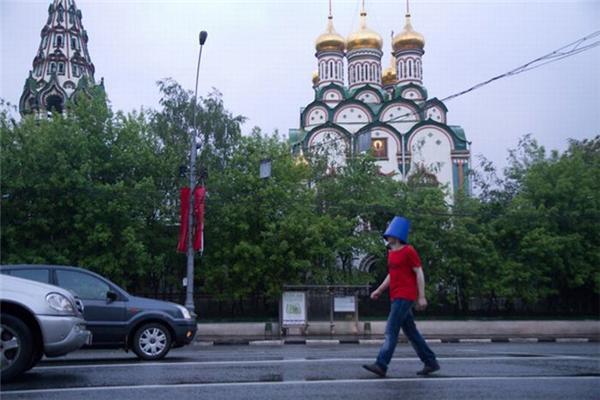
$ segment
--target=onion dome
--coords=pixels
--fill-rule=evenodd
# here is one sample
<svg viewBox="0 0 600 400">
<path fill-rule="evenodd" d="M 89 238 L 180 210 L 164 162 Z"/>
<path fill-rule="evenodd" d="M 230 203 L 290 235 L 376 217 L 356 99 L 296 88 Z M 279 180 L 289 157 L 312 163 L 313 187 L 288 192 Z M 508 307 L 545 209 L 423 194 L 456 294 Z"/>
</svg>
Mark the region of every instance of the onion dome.
<svg viewBox="0 0 600 400">
<path fill-rule="evenodd" d="M 326 31 L 322 35 L 318 36 L 315 42 L 315 47 L 317 51 L 328 51 L 326 50 L 335 51 L 344 51 L 346 43 L 343 37 L 335 31 L 333 24 L 333 19 L 331 15 L 328 18 L 328 22 Z"/>
<path fill-rule="evenodd" d="M 406 14 L 406 20 L 404 28 L 402 32 L 401 32 L 393 38 L 392 44 L 394 51 L 398 51 L 406 49 L 423 49 L 425 44 L 425 40 L 423 35 L 415 31 L 412 27 L 410 18 L 410 14 Z"/>
<path fill-rule="evenodd" d="M 362 11 L 360 15 L 360 28 L 355 32 L 348 36 L 346 43 L 348 51 L 355 49 L 368 48 L 381 50 L 383 41 L 380 35 L 366 26 L 366 12 Z"/>
<path fill-rule="evenodd" d="M 320 80 L 319 75 L 317 71 L 313 71 L 312 76 L 312 82 L 315 87 L 319 82 Z"/>
<path fill-rule="evenodd" d="M 391 65 L 387 68 L 384 69 L 382 76 L 382 82 L 383 86 L 387 86 L 396 84 L 397 80 L 396 59 L 392 54 L 391 61 Z"/>
</svg>

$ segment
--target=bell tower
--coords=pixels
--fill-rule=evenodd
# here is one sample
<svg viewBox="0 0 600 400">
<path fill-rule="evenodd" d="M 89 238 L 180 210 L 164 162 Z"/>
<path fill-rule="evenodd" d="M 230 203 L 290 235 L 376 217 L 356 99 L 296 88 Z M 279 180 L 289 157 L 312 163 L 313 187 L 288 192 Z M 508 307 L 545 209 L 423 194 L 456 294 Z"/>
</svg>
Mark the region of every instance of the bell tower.
<svg viewBox="0 0 600 400">
<path fill-rule="evenodd" d="M 42 116 L 52 112 L 63 112 L 68 101 L 75 100 L 78 95 L 85 93 L 89 95 L 98 90 L 104 93 L 103 80 L 98 86 L 95 82 L 94 77 L 95 69 L 88 51 L 88 35 L 82 24 L 82 13 L 77 7 L 74 0 L 53 0 L 48 9 L 48 18 L 41 32 L 41 40 L 28 77 L 25 82 L 24 89 L 19 102 L 19 110 L 22 115 L 33 113 Z"/>
</svg>

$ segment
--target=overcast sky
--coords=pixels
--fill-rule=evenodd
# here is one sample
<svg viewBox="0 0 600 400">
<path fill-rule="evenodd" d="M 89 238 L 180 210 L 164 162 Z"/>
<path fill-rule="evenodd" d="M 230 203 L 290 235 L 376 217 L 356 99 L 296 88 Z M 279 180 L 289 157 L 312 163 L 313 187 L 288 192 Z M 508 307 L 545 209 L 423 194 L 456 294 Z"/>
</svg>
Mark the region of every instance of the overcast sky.
<svg viewBox="0 0 600 400">
<path fill-rule="evenodd" d="M 127 111 L 158 106 L 159 95 L 155 81 L 170 76 L 189 89 L 193 89 L 198 47 L 197 37 L 200 30 L 209 31 L 203 54 L 199 91 L 203 96 L 214 86 L 223 93 L 226 108 L 249 118 L 242 131 L 247 132 L 255 125 L 270 133 L 276 129 L 287 137 L 288 128 L 298 128 L 300 108 L 312 101 L 311 74 L 315 69 L 314 40 L 326 28 L 327 0 L 198 1 L 108 0 L 76 0 L 89 36 L 89 51 L 96 68 L 96 79 L 105 78 L 105 85 L 114 109 Z M 411 0 L 413 27 L 425 36 L 426 44 L 423 60 L 424 82 L 430 97 L 442 98 L 518 66 L 600 29 L 600 0 L 533 1 L 441 0 Z M 600 134 L 600 46 L 589 51 L 495 83 L 446 103 L 449 110 L 447 123 L 464 127 L 474 155 L 481 154 L 504 167 L 508 148 L 516 146 L 519 137 L 529 132 L 547 148 L 564 150 L 568 138 L 589 138 Z M 40 32 L 46 20 L 49 0 L 0 0 L 1 59 L 0 97 L 17 104 L 40 40 Z M 390 31 L 400 32 L 404 24 L 405 1 L 366 0 L 368 26 L 384 38 L 384 68 L 389 65 Z M 335 29 L 345 37 L 358 27 L 359 0 L 333 0 Z"/>
</svg>

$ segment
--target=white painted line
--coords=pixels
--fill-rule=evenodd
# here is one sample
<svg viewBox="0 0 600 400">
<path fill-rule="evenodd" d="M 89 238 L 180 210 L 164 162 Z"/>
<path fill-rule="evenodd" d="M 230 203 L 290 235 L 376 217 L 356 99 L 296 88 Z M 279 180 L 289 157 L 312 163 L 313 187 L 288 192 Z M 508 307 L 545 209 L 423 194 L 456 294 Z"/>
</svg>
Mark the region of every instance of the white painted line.
<svg viewBox="0 0 600 400">
<path fill-rule="evenodd" d="M 193 345 L 198 346 L 213 346 L 214 344 L 214 342 L 212 341 L 197 341 L 193 343 L 195 344 Z"/>
<path fill-rule="evenodd" d="M 384 340 L 380 339 L 360 339 L 359 342 L 360 345 L 382 345 L 384 342 Z"/>
<path fill-rule="evenodd" d="M 250 340 L 249 345 L 254 346 L 280 346 L 284 344 L 284 340 L 257 340 L 255 341 L 251 341 Z"/>
<path fill-rule="evenodd" d="M 193 366 L 213 366 L 236 365 L 263 365 L 286 364 L 309 363 L 328 363 L 337 362 L 341 363 L 354 362 L 364 362 L 373 361 L 375 356 L 366 358 L 331 358 L 313 359 L 299 358 L 295 359 L 261 360 L 241 360 L 219 361 L 212 361 L 156 362 L 119 363 L 105 364 L 87 364 L 67 365 L 41 366 L 35 367 L 35 371 L 68 369 L 97 368 L 109 368 L 154 367 Z M 485 356 L 481 357 L 438 357 L 437 359 L 444 362 L 461 361 L 500 361 L 505 360 L 540 360 L 597 359 L 593 357 L 583 356 L 521 356 L 517 357 L 507 356 Z M 394 357 L 393 359 L 397 361 L 420 361 L 418 357 Z"/>
<path fill-rule="evenodd" d="M 306 340 L 306 345 L 333 345 L 340 344 L 340 341 L 338 340 Z"/>
<path fill-rule="evenodd" d="M 559 343 L 576 343 L 589 342 L 589 339 L 587 338 L 556 338 L 556 342 Z"/>
<path fill-rule="evenodd" d="M 465 339 L 459 339 L 459 343 L 491 343 L 493 339 L 489 338 L 467 338 Z"/>
<path fill-rule="evenodd" d="M 514 343 L 536 343 L 538 342 L 538 338 L 508 338 L 509 342 Z"/>
<path fill-rule="evenodd" d="M 442 342 L 442 340 L 440 339 L 426 339 L 426 343 L 434 343 L 441 344 Z"/>
<path fill-rule="evenodd" d="M 198 383 L 196 384 L 164 384 L 125 386 L 106 386 L 59 388 L 6 391 L 1 392 L 3 396 L 34 394 L 42 394 L 74 392 L 108 391 L 131 390 L 167 389 L 203 388 L 236 387 L 277 386 L 291 386 L 295 385 L 306 386 L 342 384 L 346 385 L 351 384 L 357 384 L 361 385 L 370 384 L 383 384 L 407 382 L 418 382 L 422 384 L 436 382 L 459 382 L 517 380 L 515 381 L 542 380 L 597 381 L 597 377 L 578 376 L 574 377 L 556 376 L 526 376 L 510 377 L 500 376 L 478 377 L 439 377 L 432 376 L 425 378 L 392 378 L 382 379 L 378 378 L 366 379 L 350 379 L 330 380 L 308 381 L 304 380 L 261 382 Z"/>
</svg>

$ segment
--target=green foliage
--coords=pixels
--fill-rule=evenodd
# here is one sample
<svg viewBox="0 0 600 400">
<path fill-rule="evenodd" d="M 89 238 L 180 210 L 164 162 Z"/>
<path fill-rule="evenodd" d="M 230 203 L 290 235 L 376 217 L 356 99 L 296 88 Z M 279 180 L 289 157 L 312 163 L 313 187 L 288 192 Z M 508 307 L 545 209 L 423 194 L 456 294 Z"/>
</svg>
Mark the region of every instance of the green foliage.
<svg viewBox="0 0 600 400">
<path fill-rule="evenodd" d="M 412 220 L 411 244 L 419 251 L 426 272 L 429 303 L 466 313 L 475 298 L 491 310 L 501 304 L 552 302 L 573 310 L 588 301 L 597 301 L 600 290 L 599 252 L 600 188 L 600 138 L 571 142 L 568 151 L 547 153 L 531 136 L 525 136 L 509 154 L 509 164 L 502 177 L 485 158 L 473 178 L 480 196 L 472 198 L 459 191 L 449 205 L 446 191 L 432 183 L 428 171 L 421 171 L 405 182 L 380 174 L 374 158 L 367 154 L 349 157 L 346 165 L 334 167 L 317 151 L 306 154 L 311 163 L 302 163 L 280 136 L 263 134 L 257 127 L 250 136 L 241 136 L 240 125 L 246 119 L 226 111 L 221 94 L 216 89 L 194 107 L 192 94 L 170 79 L 159 82 L 162 97 L 160 110 L 113 114 L 102 97 L 81 98 L 63 115 L 55 115 L 50 119 L 23 118 L 19 123 L 12 119 L 13 112 L 5 106 L 0 112 L 0 157 L 2 200 L 1 263 L 51 263 L 80 265 L 99 272 L 135 291 L 179 291 L 185 264 L 184 256 L 175 252 L 179 219 L 179 188 L 189 185 L 188 161 L 192 134 L 199 143 L 196 177 L 207 186 L 205 237 L 205 254 L 196 258 L 197 289 L 218 298 L 240 300 L 256 295 L 278 296 L 284 284 L 376 284 L 387 274 L 385 250 L 381 236 L 392 216 L 403 215 Z M 272 177 L 259 179 L 260 160 L 272 159 Z"/>
</svg>

